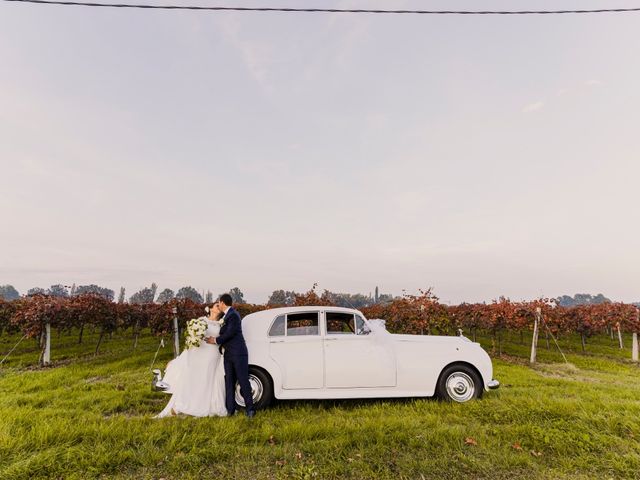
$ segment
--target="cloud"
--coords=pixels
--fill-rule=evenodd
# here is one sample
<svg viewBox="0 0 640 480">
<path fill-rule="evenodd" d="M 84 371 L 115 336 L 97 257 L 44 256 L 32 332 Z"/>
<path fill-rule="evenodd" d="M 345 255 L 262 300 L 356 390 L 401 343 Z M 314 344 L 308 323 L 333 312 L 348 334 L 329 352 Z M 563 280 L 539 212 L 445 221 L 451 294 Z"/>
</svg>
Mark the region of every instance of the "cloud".
<svg viewBox="0 0 640 480">
<path fill-rule="evenodd" d="M 544 107 L 544 102 L 540 101 L 536 101 L 538 102 L 530 103 L 523 107 L 522 112 L 525 113 L 530 113 L 539 110 Z"/>
<path fill-rule="evenodd" d="M 602 82 L 599 80 L 595 79 L 591 79 L 585 82 L 586 87 L 587 86 L 597 86 L 602 85 Z"/>
<path fill-rule="evenodd" d="M 238 16 L 228 16 L 217 22 L 223 37 L 231 46 L 239 51 L 243 62 L 247 70 L 253 79 L 264 89 L 268 89 L 270 85 L 268 81 L 269 69 L 273 61 L 273 51 L 272 47 L 263 41 L 259 42 L 248 39 L 248 35 L 243 32 Z"/>
</svg>

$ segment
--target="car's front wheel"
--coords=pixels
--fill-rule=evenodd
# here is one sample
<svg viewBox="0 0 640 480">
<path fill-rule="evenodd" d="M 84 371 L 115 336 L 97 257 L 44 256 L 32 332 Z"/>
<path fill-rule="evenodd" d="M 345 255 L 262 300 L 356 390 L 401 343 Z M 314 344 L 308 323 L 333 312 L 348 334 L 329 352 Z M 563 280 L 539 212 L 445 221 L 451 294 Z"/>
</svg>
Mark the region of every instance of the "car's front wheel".
<svg viewBox="0 0 640 480">
<path fill-rule="evenodd" d="M 463 403 L 481 397 L 483 392 L 483 384 L 481 379 L 477 372 L 469 366 L 462 364 L 455 364 L 447 367 L 443 370 L 439 378 L 436 391 L 438 398 L 448 401 L 453 401 Z"/>
<path fill-rule="evenodd" d="M 251 388 L 254 407 L 258 410 L 264 409 L 270 405 L 273 399 L 273 387 L 272 382 L 268 375 L 263 371 L 254 367 L 249 367 L 249 383 Z M 245 408 L 245 402 L 241 394 L 240 388 L 239 384 L 236 384 L 235 401 L 241 407 Z"/>
</svg>

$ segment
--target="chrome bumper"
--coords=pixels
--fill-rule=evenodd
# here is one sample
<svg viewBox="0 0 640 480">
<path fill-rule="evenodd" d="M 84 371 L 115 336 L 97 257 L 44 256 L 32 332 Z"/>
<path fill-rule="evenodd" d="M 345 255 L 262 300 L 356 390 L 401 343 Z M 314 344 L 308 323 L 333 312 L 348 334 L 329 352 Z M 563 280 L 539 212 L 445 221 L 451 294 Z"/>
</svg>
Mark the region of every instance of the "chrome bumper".
<svg viewBox="0 0 640 480">
<path fill-rule="evenodd" d="M 487 384 L 488 389 L 495 389 L 499 388 L 500 384 L 500 382 L 499 381 L 494 379 L 494 380 L 489 381 Z"/>
</svg>

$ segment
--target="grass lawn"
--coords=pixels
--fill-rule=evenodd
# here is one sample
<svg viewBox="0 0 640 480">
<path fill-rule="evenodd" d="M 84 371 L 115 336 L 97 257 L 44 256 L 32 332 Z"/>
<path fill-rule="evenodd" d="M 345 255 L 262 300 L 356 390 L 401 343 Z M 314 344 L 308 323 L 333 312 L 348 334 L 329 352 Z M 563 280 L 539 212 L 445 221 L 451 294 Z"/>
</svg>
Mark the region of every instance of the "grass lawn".
<svg viewBox="0 0 640 480">
<path fill-rule="evenodd" d="M 52 367 L 36 368 L 38 353 L 34 340 L 25 340 L 0 369 L 0 480 L 43 478 L 144 478 L 155 479 L 210 478 L 409 478 L 414 479 L 483 478 L 541 478 L 545 479 L 640 478 L 640 368 L 630 362 L 629 344 L 622 352 L 605 336 L 589 339 L 587 354 L 582 354 L 578 338 L 560 339 L 570 364 L 565 364 L 556 350 L 547 350 L 541 337 L 540 363 L 532 369 L 527 363 L 529 338 L 521 345 L 519 334 L 503 340 L 503 355 L 494 359 L 495 377 L 503 383 L 499 391 L 486 393 L 482 400 L 462 405 L 419 399 L 400 400 L 279 402 L 250 421 L 241 416 L 230 418 L 182 418 L 152 419 L 169 398 L 165 395 L 151 392 L 149 368 L 158 344 L 157 339 L 144 335 L 133 353 L 129 334 L 106 339 L 98 356 L 93 355 L 97 336 L 86 332 L 83 345 L 77 345 L 77 336 L 53 336 Z M 19 338 L 0 336 L 0 360 Z M 164 367 L 171 354 L 170 346 L 160 350 L 158 364 Z M 484 347 L 491 351 L 491 339 L 480 337 Z"/>
</svg>

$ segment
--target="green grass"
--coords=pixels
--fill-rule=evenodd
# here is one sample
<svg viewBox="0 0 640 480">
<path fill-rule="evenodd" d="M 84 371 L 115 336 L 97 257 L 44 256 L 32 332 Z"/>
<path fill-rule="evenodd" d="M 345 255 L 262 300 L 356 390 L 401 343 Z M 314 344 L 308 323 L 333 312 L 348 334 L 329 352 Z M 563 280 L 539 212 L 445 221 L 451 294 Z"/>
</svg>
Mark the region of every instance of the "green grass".
<svg viewBox="0 0 640 480">
<path fill-rule="evenodd" d="M 504 384 L 498 392 L 488 392 L 482 400 L 463 405 L 426 400 L 334 401 L 280 402 L 251 421 L 244 418 L 182 418 L 152 419 L 169 398 L 165 395 L 151 392 L 149 368 L 158 344 L 154 337 L 141 337 L 137 350 L 132 352 L 130 334 L 105 340 L 98 356 L 93 356 L 97 335 L 86 334 L 84 344 L 77 345 L 77 336 L 53 336 L 53 367 L 36 368 L 39 351 L 33 339 L 24 342 L 0 369 L 0 479 L 61 478 L 168 478 L 428 478 L 540 478 L 545 479 L 640 478 L 640 369 L 630 362 L 629 344 L 622 352 L 605 336 L 589 339 L 587 354 L 582 354 L 578 338 L 567 337 L 560 340 L 570 363 L 565 365 L 556 350 L 547 350 L 542 337 L 538 363 L 533 369 L 527 363 L 530 337 L 521 345 L 518 333 L 504 339 L 503 356 L 494 359 L 495 376 Z M 19 338 L 0 336 L 0 360 Z M 158 363 L 163 366 L 171 356 L 170 346 L 160 350 Z M 491 338 L 480 337 L 484 347 L 491 351 Z M 476 444 L 465 444 L 465 438 L 472 438 Z"/>
</svg>

